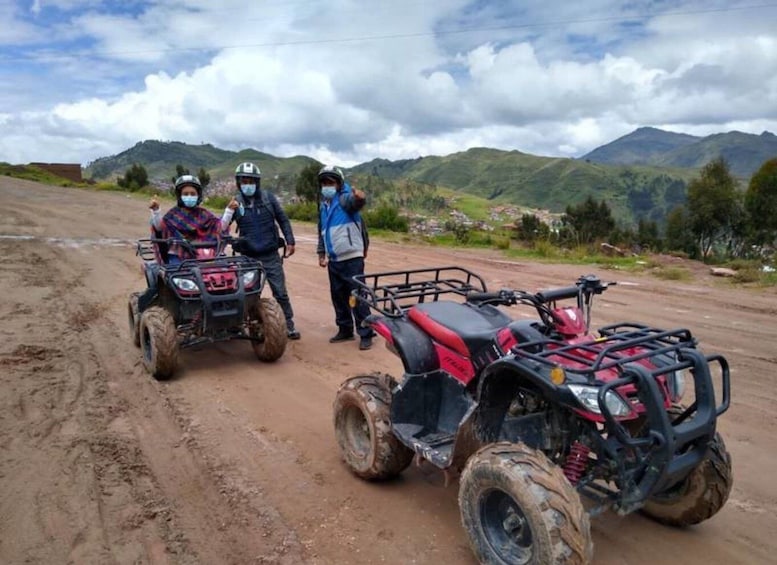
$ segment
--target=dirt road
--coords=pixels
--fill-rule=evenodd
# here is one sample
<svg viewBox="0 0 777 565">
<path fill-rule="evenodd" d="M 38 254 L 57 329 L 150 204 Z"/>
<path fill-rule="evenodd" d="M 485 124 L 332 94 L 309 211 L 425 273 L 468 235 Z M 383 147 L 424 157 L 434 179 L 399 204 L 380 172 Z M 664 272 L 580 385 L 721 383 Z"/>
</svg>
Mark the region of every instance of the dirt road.
<svg viewBox="0 0 777 565">
<path fill-rule="evenodd" d="M 424 467 L 413 467 L 389 484 L 370 484 L 354 478 L 340 461 L 333 434 L 331 409 L 335 391 L 345 377 L 378 369 L 400 376 L 401 363 L 382 347 L 359 353 L 354 342 L 332 345 L 326 340 L 335 331 L 325 272 L 317 266 L 313 229 L 298 225 L 298 253 L 287 262 L 288 284 L 303 340 L 290 343 L 284 358 L 272 365 L 258 363 L 247 343 L 235 342 L 185 352 L 179 378 L 161 384 L 146 376 L 126 330 L 126 295 L 143 284 L 131 241 L 146 234 L 147 203 L 124 195 L 57 188 L 0 176 L 0 563 L 147 563 L 474 564 L 459 520 L 456 483 L 445 488 L 442 475 Z M 732 365 L 733 406 L 719 424 L 734 459 L 734 487 L 727 506 L 710 521 L 684 531 L 663 527 L 637 514 L 622 519 L 610 513 L 593 520 L 596 564 L 695 564 L 774 563 L 777 535 L 777 292 L 734 289 L 701 273 L 692 283 L 663 282 L 647 275 L 619 274 L 590 267 L 509 262 L 496 252 L 401 246 L 374 241 L 367 270 L 459 264 L 482 274 L 490 286 L 535 289 L 565 284 L 587 271 L 626 283 L 607 292 L 595 314 L 595 325 L 625 320 L 693 329 L 707 351 L 724 353 Z"/>
</svg>

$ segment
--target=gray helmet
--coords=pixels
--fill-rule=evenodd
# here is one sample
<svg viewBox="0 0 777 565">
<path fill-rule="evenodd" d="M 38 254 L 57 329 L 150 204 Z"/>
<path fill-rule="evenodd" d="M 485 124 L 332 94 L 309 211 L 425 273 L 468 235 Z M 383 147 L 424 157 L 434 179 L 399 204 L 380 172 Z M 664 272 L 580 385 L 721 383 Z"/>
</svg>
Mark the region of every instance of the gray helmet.
<svg viewBox="0 0 777 565">
<path fill-rule="evenodd" d="M 338 189 L 342 189 L 344 185 L 345 181 L 345 177 L 341 169 L 335 166 L 331 165 L 326 165 L 321 168 L 318 174 L 318 182 L 320 187 L 322 179 L 328 178 L 336 181 L 338 185 Z"/>
<path fill-rule="evenodd" d="M 260 170 L 257 166 L 250 162 L 244 162 L 237 166 L 235 173 L 235 177 L 238 190 L 240 190 L 240 178 L 250 178 L 254 179 L 258 190 L 260 186 L 261 174 Z"/>
<path fill-rule="evenodd" d="M 181 195 L 182 189 L 186 186 L 191 186 L 196 189 L 198 195 L 197 206 L 203 201 L 203 187 L 198 177 L 194 175 L 186 174 L 177 178 L 174 184 L 174 192 L 179 206 L 182 205 Z"/>
</svg>

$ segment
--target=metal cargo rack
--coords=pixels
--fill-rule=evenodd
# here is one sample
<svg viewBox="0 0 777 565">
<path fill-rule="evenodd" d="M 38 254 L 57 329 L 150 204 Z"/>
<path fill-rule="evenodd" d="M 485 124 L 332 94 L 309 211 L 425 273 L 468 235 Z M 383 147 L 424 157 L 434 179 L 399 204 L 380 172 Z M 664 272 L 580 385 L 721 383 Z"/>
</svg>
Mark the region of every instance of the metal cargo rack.
<svg viewBox="0 0 777 565">
<path fill-rule="evenodd" d="M 357 300 L 361 300 L 381 314 L 388 317 L 401 317 L 407 309 L 416 304 L 439 301 L 440 296 L 455 295 L 464 297 L 471 292 L 487 292 L 486 284 L 480 276 L 464 268 L 451 266 L 422 269 L 397 271 L 358 275 L 353 278 L 359 286 L 353 293 Z"/>
<path fill-rule="evenodd" d="M 664 354 L 670 354 L 678 352 L 682 349 L 695 347 L 696 341 L 687 329 L 664 330 L 637 324 L 617 324 L 600 328 L 600 337 L 587 342 L 569 343 L 549 338 L 518 344 L 510 351 L 519 357 L 549 366 L 562 366 L 566 371 L 588 375 L 592 380 L 596 372 Z M 636 347 L 641 348 L 637 354 L 626 351 Z M 569 365 L 565 364 L 564 360 L 569 361 Z"/>
</svg>

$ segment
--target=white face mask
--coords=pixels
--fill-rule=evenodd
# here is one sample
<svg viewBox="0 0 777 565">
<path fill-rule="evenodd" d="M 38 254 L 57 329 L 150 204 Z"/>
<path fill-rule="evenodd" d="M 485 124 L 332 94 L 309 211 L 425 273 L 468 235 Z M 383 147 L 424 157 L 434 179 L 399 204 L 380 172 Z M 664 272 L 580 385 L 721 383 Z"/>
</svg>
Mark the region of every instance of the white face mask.
<svg viewBox="0 0 777 565">
<path fill-rule="evenodd" d="M 256 191 L 256 185 L 254 184 L 244 184 L 242 185 L 241 186 L 241 190 L 245 196 L 250 197 L 254 195 Z"/>
<path fill-rule="evenodd" d="M 321 191 L 323 198 L 327 200 L 331 200 L 335 196 L 337 192 L 337 188 L 333 186 L 322 186 Z"/>
</svg>

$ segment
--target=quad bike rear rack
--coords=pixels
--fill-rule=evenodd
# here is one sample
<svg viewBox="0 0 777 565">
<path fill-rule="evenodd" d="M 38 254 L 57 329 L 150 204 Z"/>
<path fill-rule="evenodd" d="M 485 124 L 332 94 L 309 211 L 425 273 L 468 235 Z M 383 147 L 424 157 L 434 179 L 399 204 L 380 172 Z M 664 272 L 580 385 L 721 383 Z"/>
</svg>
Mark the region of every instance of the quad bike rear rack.
<svg viewBox="0 0 777 565">
<path fill-rule="evenodd" d="M 470 292 L 487 292 L 486 283 L 480 276 L 464 268 L 451 266 L 445 267 L 385 272 L 372 274 L 358 275 L 353 278 L 358 286 L 353 295 L 384 316 L 394 318 L 402 317 L 407 310 L 415 304 L 438 301 L 441 296 L 454 294 L 464 297 Z"/>
</svg>

